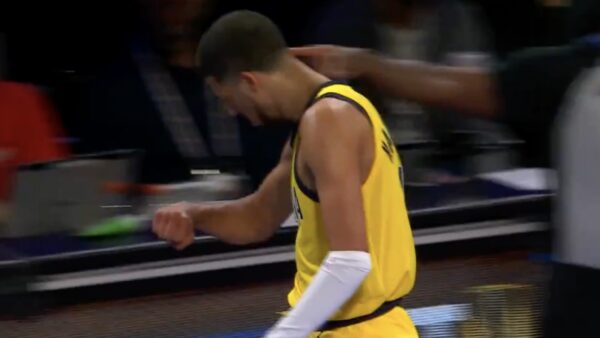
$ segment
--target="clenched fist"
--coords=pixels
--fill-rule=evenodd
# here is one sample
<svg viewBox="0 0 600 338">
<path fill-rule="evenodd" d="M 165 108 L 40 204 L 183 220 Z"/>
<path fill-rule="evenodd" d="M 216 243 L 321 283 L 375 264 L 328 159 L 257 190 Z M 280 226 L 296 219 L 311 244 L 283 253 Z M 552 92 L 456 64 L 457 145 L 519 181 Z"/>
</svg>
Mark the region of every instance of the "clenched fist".
<svg viewBox="0 0 600 338">
<path fill-rule="evenodd" d="M 194 223 L 190 214 L 192 207 L 193 206 L 189 203 L 182 202 L 161 208 L 156 212 L 153 222 L 153 231 L 158 237 L 171 243 L 177 250 L 181 250 L 193 243 L 195 235 L 194 230 Z"/>
</svg>

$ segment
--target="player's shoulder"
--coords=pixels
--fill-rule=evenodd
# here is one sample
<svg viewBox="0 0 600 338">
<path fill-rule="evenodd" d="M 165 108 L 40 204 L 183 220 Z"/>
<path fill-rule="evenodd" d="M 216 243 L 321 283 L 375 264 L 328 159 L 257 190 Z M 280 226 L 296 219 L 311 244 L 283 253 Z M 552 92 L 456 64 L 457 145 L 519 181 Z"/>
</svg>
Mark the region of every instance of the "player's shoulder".
<svg viewBox="0 0 600 338">
<path fill-rule="evenodd" d="M 335 98 L 322 98 L 314 103 L 304 114 L 301 121 L 300 128 L 300 132 L 303 134 L 307 133 L 316 135 L 325 136 L 325 133 L 333 132 L 338 133 L 350 133 L 356 135 L 359 133 L 368 132 L 370 127 L 368 116 L 351 103 L 346 101 Z"/>
</svg>

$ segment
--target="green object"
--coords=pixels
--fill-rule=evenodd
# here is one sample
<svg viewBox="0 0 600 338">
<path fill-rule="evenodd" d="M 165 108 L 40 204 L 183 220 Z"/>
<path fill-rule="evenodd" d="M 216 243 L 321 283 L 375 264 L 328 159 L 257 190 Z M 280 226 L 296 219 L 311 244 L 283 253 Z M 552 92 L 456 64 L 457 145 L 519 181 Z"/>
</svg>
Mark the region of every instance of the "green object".
<svg viewBox="0 0 600 338">
<path fill-rule="evenodd" d="M 91 238 L 96 237 L 103 237 L 125 235 L 134 233 L 144 226 L 139 217 L 126 216 L 112 218 L 107 220 L 85 228 L 78 233 L 78 236 Z"/>
</svg>

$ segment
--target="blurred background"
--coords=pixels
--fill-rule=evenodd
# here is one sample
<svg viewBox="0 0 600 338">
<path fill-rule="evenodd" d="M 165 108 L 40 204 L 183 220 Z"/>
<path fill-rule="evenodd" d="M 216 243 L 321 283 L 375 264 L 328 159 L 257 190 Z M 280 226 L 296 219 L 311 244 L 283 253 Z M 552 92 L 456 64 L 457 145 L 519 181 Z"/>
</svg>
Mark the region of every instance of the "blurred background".
<svg viewBox="0 0 600 338">
<path fill-rule="evenodd" d="M 292 127 L 287 125 L 256 127 L 222 113 L 219 101 L 210 93 L 195 68 L 194 52 L 202 32 L 220 15 L 236 9 L 251 9 L 267 15 L 280 27 L 289 45 L 334 44 L 373 49 L 394 58 L 470 67 L 498 67 L 523 48 L 566 45 L 594 31 L 600 16 L 586 7 L 597 0 L 290 0 L 286 1 L 188 0 L 53 1 L 11 0 L 0 2 L 0 305 L 0 337 L 259 337 L 286 307 L 285 298 L 293 272 L 293 243 L 296 226 L 290 219 L 270 242 L 256 247 L 230 247 L 200 233 L 191 249 L 177 253 L 151 235 L 148 222 L 155 207 L 178 201 L 213 201 L 240 197 L 256 188 L 275 164 Z M 364 82 L 352 83 L 375 102 L 388 125 L 402 157 L 406 173 L 406 193 L 420 264 L 417 285 L 405 302 L 423 337 L 540 337 L 546 286 L 549 280 L 551 202 L 556 190 L 556 174 L 548 157 L 550 141 L 532 142 L 527 139 L 535 130 L 516 130 L 501 121 L 489 121 L 386 97 Z"/>
</svg>

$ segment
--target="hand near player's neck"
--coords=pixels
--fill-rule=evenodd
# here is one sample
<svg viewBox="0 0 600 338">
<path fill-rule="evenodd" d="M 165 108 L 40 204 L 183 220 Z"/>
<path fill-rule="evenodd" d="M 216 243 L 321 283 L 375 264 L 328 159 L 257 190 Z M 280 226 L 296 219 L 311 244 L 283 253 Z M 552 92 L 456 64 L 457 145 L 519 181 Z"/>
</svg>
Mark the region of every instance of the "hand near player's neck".
<svg viewBox="0 0 600 338">
<path fill-rule="evenodd" d="M 308 107 L 307 106 L 317 90 L 323 84 L 331 79 L 315 71 L 300 61 L 293 57 L 286 56 L 281 66 L 280 77 L 279 95 L 283 102 L 281 102 L 281 110 L 284 119 L 296 122 L 300 120 Z"/>
</svg>

